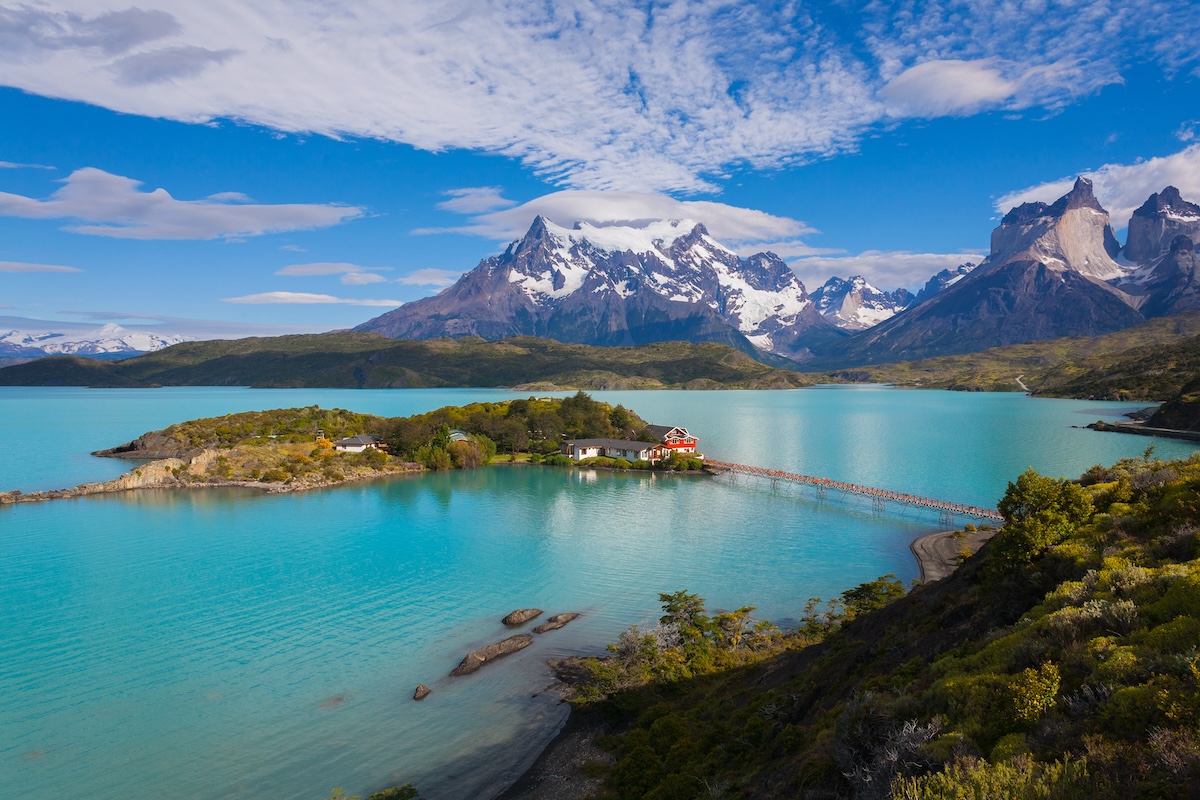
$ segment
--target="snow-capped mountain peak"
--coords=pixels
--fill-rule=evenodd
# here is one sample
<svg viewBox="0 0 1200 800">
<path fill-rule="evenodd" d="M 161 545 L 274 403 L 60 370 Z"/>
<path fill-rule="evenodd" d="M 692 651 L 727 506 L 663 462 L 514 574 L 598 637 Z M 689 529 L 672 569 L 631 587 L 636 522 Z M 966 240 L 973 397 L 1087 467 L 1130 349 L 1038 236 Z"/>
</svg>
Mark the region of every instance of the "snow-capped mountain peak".
<svg viewBox="0 0 1200 800">
<path fill-rule="evenodd" d="M 907 289 L 901 288 L 891 292 L 885 292 L 873 286 L 860 275 L 845 279 L 835 276 L 813 292 L 811 296 L 821 314 L 838 326 L 846 330 L 864 330 L 892 317 L 909 306 L 913 300 L 913 296 Z"/>
<path fill-rule="evenodd" d="M 114 323 L 108 323 L 96 329 L 80 329 L 78 323 L 64 323 L 62 328 L 46 329 L 14 328 L 0 334 L 0 343 L 41 352 L 46 355 L 73 355 L 134 354 L 159 350 L 190 339 L 179 336 L 165 336 L 148 332 L 130 331 Z"/>
<path fill-rule="evenodd" d="M 766 252 L 743 258 L 711 236 L 703 224 L 687 219 L 639 220 L 603 225 L 582 221 L 568 227 L 538 216 L 524 237 L 511 243 L 501 255 L 486 260 L 438 296 L 411 303 L 358 327 L 404 338 L 479 335 L 489 338 L 527 334 L 591 343 L 629 343 L 681 339 L 729 341 L 750 350 L 747 340 L 760 349 L 791 355 L 797 335 L 823 322 L 794 272 L 779 257 Z"/>
</svg>

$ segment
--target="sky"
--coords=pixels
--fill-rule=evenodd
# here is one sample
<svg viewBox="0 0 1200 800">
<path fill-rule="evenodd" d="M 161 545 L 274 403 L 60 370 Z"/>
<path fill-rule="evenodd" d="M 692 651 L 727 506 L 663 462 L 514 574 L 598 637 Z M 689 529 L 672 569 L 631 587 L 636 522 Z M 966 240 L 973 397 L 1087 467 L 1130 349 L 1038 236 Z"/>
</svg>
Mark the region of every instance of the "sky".
<svg viewBox="0 0 1200 800">
<path fill-rule="evenodd" d="M 1189 0 L 948 2 L 663 2 L 323 0 L 208 0 L 204 3 L 90 0 L 0 0 L 0 315 L 124 327 L 205 338 L 342 329 L 439 290 L 523 233 L 538 213 L 564 225 L 678 217 L 704 222 L 714 237 L 744 254 L 769 250 L 787 259 L 810 291 L 832 276 L 863 275 L 880 288 L 918 288 L 936 271 L 983 258 L 998 218 L 1017 202 L 1056 200 L 1080 174 L 1091 177 L 1120 237 L 1132 210 L 1169 183 L 1200 203 L 1200 18 Z"/>
</svg>

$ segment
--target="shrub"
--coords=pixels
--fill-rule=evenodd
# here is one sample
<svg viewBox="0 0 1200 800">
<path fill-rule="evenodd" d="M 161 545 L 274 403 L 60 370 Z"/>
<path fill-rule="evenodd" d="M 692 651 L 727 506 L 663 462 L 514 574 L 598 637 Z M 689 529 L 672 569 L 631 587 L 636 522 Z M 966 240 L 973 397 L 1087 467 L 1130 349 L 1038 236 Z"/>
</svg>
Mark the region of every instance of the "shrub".
<svg viewBox="0 0 1200 800">
<path fill-rule="evenodd" d="M 1054 706 L 1060 685 L 1060 675 L 1057 665 L 1047 662 L 1036 669 L 1028 668 L 1013 679 L 1009 685 L 1011 712 L 1015 722 L 1028 724 L 1035 722 L 1047 711 Z"/>
</svg>

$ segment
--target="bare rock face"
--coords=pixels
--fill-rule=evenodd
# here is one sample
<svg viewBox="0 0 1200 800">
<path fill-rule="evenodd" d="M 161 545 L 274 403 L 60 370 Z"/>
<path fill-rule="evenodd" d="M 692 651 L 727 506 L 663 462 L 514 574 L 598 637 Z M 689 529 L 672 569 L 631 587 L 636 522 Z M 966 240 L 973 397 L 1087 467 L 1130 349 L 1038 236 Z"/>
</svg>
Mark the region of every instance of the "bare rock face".
<svg viewBox="0 0 1200 800">
<path fill-rule="evenodd" d="M 521 609 L 515 610 L 502 619 L 502 623 L 507 626 L 517 626 L 537 617 L 543 613 L 542 609 L 531 608 L 529 609 Z"/>
<path fill-rule="evenodd" d="M 476 650 L 468 654 L 450 674 L 454 677 L 471 674 L 479 669 L 487 663 L 525 648 L 532 644 L 533 638 L 531 634 L 519 634 L 501 641 Z"/>
<path fill-rule="evenodd" d="M 536 634 L 541 634 L 561 628 L 578 617 L 579 613 L 564 613 L 552 616 L 545 622 L 534 628 L 533 632 Z"/>
<path fill-rule="evenodd" d="M 1178 189 L 1168 185 L 1160 192 L 1151 195 L 1144 204 L 1135 211 L 1129 220 L 1127 241 L 1123 253 L 1127 260 L 1136 264 L 1146 264 L 1168 252 L 1177 237 L 1185 236 L 1194 244 L 1200 244 L 1200 206 L 1182 199 Z"/>
<path fill-rule="evenodd" d="M 416 688 L 413 695 L 413 700 L 418 701 L 422 700 L 430 694 L 431 692 L 430 688 L 424 684 L 419 684 Z"/>
</svg>

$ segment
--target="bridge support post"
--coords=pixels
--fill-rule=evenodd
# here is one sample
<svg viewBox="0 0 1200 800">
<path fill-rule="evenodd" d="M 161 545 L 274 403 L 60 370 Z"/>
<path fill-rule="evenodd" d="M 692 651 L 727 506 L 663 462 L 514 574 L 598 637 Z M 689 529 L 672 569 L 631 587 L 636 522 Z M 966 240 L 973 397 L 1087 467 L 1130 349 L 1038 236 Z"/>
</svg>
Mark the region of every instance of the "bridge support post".
<svg viewBox="0 0 1200 800">
<path fill-rule="evenodd" d="M 881 511 L 885 510 L 886 503 L 885 499 L 881 497 L 875 496 L 872 500 L 873 507 L 875 511 Z"/>
<path fill-rule="evenodd" d="M 955 522 L 953 513 L 947 510 L 942 510 L 940 513 L 940 524 L 947 527 L 953 526 Z"/>
<path fill-rule="evenodd" d="M 823 501 L 827 498 L 827 487 L 823 486 L 815 486 L 817 498 Z"/>
</svg>

